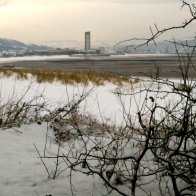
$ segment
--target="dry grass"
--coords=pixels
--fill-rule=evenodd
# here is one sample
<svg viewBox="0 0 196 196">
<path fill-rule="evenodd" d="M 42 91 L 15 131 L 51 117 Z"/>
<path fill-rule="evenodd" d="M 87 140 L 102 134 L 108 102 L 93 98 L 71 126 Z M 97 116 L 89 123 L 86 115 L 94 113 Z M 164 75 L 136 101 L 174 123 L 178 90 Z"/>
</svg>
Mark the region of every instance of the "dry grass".
<svg viewBox="0 0 196 196">
<path fill-rule="evenodd" d="M 78 83 L 87 84 L 90 82 L 94 83 L 97 85 L 103 85 L 105 81 L 106 82 L 110 82 L 118 85 L 122 85 L 124 82 L 127 83 L 135 83 L 140 82 L 136 79 L 137 80 L 132 80 L 127 77 L 116 75 L 117 74 L 99 72 L 93 71 L 67 71 L 69 72 L 54 70 L 28 69 L 24 69 L 10 68 L 0 67 L 0 73 L 6 77 L 10 77 L 15 74 L 16 75 L 18 79 L 28 79 L 28 75 L 30 74 L 31 76 L 35 78 L 38 83 L 42 83 L 47 82 L 51 83 L 55 81 L 58 81 L 64 84 L 71 84 Z"/>
</svg>

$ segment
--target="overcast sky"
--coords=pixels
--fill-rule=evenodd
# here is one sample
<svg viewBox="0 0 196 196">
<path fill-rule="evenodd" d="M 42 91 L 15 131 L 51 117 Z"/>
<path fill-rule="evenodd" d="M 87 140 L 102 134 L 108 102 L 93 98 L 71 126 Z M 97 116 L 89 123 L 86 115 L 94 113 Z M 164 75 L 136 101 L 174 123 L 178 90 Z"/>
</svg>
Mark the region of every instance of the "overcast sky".
<svg viewBox="0 0 196 196">
<path fill-rule="evenodd" d="M 181 9 L 182 4 L 180 0 L 8 0 L 0 0 L 0 37 L 14 39 L 28 43 L 49 44 L 62 47 L 83 46 L 84 34 L 85 31 L 91 31 L 93 45 L 112 45 L 122 40 L 134 37 L 148 37 L 150 33 L 149 27 L 156 23 L 159 28 L 181 24 L 190 17 L 190 15 L 187 9 Z M 196 32 L 196 25 L 194 22 L 190 27 L 185 30 L 169 33 L 162 37 L 162 39 L 169 39 L 173 37 L 180 38 L 184 38 L 193 37 Z M 189 0 L 193 2 L 196 0 Z"/>
</svg>

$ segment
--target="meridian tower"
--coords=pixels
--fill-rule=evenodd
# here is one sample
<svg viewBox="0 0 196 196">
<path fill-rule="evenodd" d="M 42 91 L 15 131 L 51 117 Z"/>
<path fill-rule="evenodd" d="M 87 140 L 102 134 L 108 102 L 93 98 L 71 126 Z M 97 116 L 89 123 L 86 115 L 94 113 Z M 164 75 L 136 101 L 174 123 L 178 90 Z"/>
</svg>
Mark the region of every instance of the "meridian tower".
<svg viewBox="0 0 196 196">
<path fill-rule="evenodd" d="M 85 33 L 85 51 L 89 51 L 91 48 L 91 38 L 90 31 L 86 32 Z"/>
</svg>

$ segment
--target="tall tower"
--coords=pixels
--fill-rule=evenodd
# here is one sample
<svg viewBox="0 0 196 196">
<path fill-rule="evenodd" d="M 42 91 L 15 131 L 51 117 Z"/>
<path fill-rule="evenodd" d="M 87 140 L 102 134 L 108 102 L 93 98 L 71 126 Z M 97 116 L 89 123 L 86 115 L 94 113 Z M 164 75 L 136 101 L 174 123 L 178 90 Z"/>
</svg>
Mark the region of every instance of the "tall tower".
<svg viewBox="0 0 196 196">
<path fill-rule="evenodd" d="M 85 33 L 85 51 L 86 51 L 90 50 L 91 46 L 91 42 L 90 31 L 86 32 Z"/>
</svg>

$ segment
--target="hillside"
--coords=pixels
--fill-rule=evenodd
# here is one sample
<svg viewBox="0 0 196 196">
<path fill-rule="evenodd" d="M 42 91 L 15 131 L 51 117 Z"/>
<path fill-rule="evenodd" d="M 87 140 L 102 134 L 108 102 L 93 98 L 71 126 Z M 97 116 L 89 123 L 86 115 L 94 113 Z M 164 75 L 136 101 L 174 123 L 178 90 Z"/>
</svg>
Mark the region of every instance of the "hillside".
<svg viewBox="0 0 196 196">
<path fill-rule="evenodd" d="M 176 42 L 176 46 L 173 42 L 172 44 L 173 41 L 168 41 L 156 42 L 156 46 L 154 43 L 150 43 L 150 44 L 139 47 L 138 47 L 139 45 L 132 43 L 127 43 L 120 45 L 116 47 L 117 51 L 131 53 L 160 53 L 164 54 L 171 53 L 176 53 L 176 48 L 181 54 L 181 52 L 183 53 L 187 51 L 187 47 L 185 47 L 186 45 L 191 46 L 191 48 L 195 46 L 196 44 L 196 40 L 178 40 L 174 42 Z M 135 49 L 136 48 L 138 49 Z"/>
<path fill-rule="evenodd" d="M 27 44 L 14 40 L 10 39 L 6 39 L 0 38 L 0 51 L 17 50 L 15 51 L 22 50 L 51 50 L 52 48 L 46 46 L 42 46 L 33 44 Z"/>
</svg>

